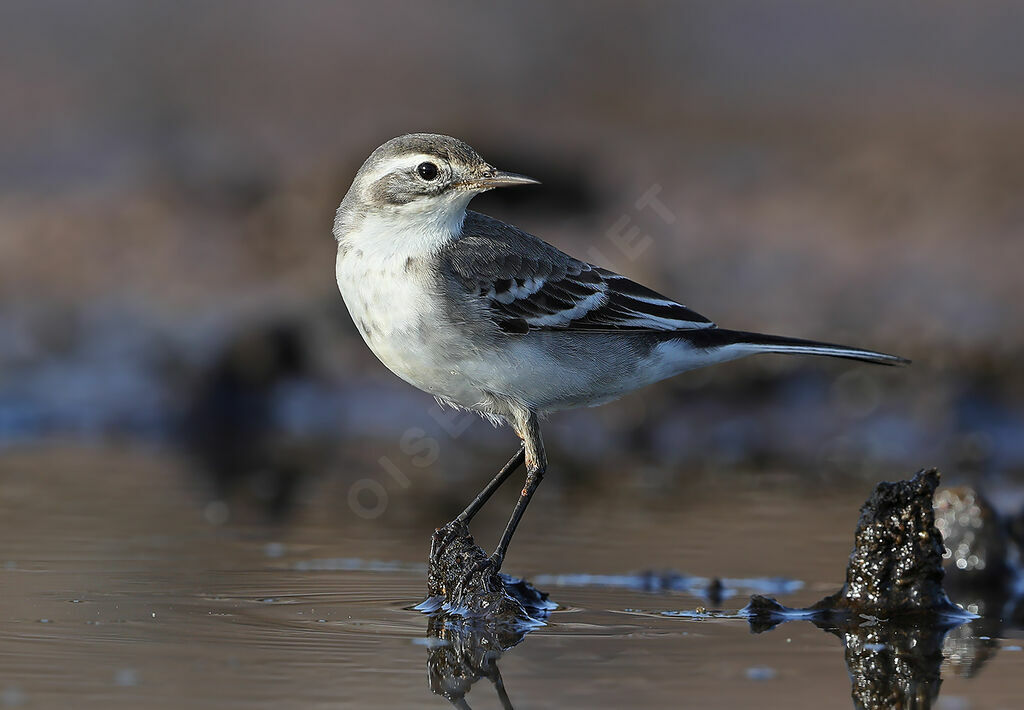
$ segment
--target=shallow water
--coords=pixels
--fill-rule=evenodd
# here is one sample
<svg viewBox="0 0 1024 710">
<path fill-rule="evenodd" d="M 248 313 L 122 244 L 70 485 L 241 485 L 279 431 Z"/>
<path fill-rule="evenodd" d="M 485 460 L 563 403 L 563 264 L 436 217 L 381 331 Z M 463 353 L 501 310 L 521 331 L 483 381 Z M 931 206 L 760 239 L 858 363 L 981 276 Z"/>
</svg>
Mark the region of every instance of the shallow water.
<svg viewBox="0 0 1024 710">
<path fill-rule="evenodd" d="M 0 550 L 0 707 L 447 707 L 449 702 L 431 691 L 428 662 L 435 671 L 459 652 L 468 634 L 428 632 L 429 617 L 408 608 L 423 599 L 431 518 L 442 521 L 446 497 L 425 483 L 393 498 L 393 510 L 375 520 L 358 519 L 346 508 L 344 489 L 324 480 L 286 525 L 268 525 L 233 510 L 234 521 L 214 525 L 188 465 L 164 452 L 64 448 L 7 452 L 0 460 Z M 507 572 L 529 576 L 560 605 L 546 622 L 503 653 L 493 645 L 476 668 L 497 666 L 513 707 L 850 707 L 852 682 L 841 639 L 802 621 L 756 635 L 736 613 L 753 593 L 767 593 L 794 607 L 810 603 L 840 586 L 859 506 L 871 487 L 860 483 L 807 486 L 785 475 L 761 474 L 697 480 L 689 491 L 658 497 L 624 486 L 620 495 L 579 496 L 557 486 L 539 494 L 507 559 Z M 1017 708 L 1023 695 L 1024 632 L 974 623 L 953 630 L 943 646 L 942 685 L 934 708 Z M 473 528 L 485 547 L 497 534 L 507 501 L 501 497 Z M 464 698 L 470 707 L 501 707 L 493 681 L 483 677 Z M 717 606 L 704 595 L 709 581 L 722 577 L 725 597 Z M 640 575 L 650 569 L 692 576 Z"/>
</svg>

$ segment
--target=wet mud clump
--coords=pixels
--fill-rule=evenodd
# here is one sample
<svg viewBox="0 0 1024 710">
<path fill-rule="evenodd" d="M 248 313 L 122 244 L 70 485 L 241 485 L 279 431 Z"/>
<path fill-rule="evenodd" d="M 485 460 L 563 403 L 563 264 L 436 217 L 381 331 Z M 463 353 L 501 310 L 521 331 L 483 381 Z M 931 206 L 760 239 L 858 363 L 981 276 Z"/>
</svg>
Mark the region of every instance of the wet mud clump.
<svg viewBox="0 0 1024 710">
<path fill-rule="evenodd" d="M 949 599 L 943 588 L 943 537 L 936 527 L 933 506 L 934 495 L 939 483 L 939 473 L 934 469 L 920 471 L 909 481 L 879 483 L 861 510 L 844 585 L 838 592 L 820 601 L 810 609 L 880 615 L 886 617 L 926 614 L 962 613 Z"/>
<path fill-rule="evenodd" d="M 491 623 L 505 623 L 516 627 L 541 625 L 547 613 L 557 605 L 548 600 L 548 595 L 524 581 L 496 571 L 489 562 L 487 554 L 476 545 L 466 526 L 447 526 L 436 531 L 432 540 L 428 571 L 428 598 L 416 608 L 429 613 L 440 612 L 472 619 L 481 619 Z"/>
<path fill-rule="evenodd" d="M 855 535 L 855 543 L 846 572 L 846 581 L 840 590 L 805 609 L 790 609 L 769 598 L 754 595 L 745 610 L 753 624 L 767 629 L 783 621 L 799 617 L 814 620 L 838 620 L 849 617 L 875 617 L 891 620 L 943 615 L 962 616 L 964 612 L 949 600 L 943 587 L 943 540 L 934 520 L 933 498 L 939 483 L 939 473 L 934 469 L 920 471 L 909 481 L 879 483 L 861 509 Z"/>
<path fill-rule="evenodd" d="M 430 614 L 427 631 L 428 649 L 427 669 L 431 691 L 460 708 L 470 708 L 464 698 L 475 682 L 485 678 L 492 683 L 503 708 L 512 707 L 497 665 L 502 654 L 516 645 L 532 630 L 543 625 L 548 613 L 557 606 L 548 600 L 548 595 L 526 582 L 495 571 L 486 553 L 476 545 L 466 526 L 447 526 L 436 531 L 432 540 L 428 571 L 428 598 L 415 608 Z"/>
<path fill-rule="evenodd" d="M 880 483 L 862 507 L 844 584 L 840 590 L 805 609 L 791 609 L 767 597 L 755 595 L 744 610 L 755 633 L 766 631 L 788 620 L 805 619 L 842 640 L 852 684 L 851 694 L 856 708 L 931 707 L 940 692 L 943 642 L 949 630 L 965 622 L 970 616 L 950 601 L 944 589 L 943 539 L 935 524 L 933 501 L 940 475 L 933 468 L 918 472 L 911 480 L 894 483 Z"/>
</svg>

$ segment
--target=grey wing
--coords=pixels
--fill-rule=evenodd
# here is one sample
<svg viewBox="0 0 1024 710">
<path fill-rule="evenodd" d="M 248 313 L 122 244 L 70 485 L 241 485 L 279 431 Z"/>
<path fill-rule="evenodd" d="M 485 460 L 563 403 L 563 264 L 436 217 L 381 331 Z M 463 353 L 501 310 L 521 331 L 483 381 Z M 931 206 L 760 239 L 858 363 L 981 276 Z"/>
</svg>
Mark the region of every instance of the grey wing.
<svg viewBox="0 0 1024 710">
<path fill-rule="evenodd" d="M 670 331 L 715 327 L 710 320 L 673 300 L 618 274 L 575 259 L 535 237 L 496 220 L 470 212 L 463 228 L 463 237 L 452 244 L 446 257 L 449 266 L 472 297 L 481 299 L 497 325 L 506 332 L 523 333 L 534 330 L 599 331 Z"/>
</svg>

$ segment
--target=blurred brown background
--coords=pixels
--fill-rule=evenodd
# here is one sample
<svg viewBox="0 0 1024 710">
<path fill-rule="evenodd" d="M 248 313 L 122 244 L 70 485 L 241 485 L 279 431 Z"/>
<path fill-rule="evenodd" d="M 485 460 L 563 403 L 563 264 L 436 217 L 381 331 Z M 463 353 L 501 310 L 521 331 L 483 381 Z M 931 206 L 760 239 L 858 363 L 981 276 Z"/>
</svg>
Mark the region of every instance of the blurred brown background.
<svg viewBox="0 0 1024 710">
<path fill-rule="evenodd" d="M 462 137 L 500 167 L 538 177 L 544 187 L 484 196 L 473 205 L 568 249 L 642 280 L 729 327 L 840 341 L 904 354 L 916 364 L 897 373 L 837 362 L 765 357 L 688 375 L 602 409 L 556 416 L 547 437 L 567 481 L 581 465 L 622 465 L 662 486 L 686 481 L 687 472 L 756 465 L 883 477 L 938 463 L 949 475 L 1008 477 L 1024 471 L 1021 299 L 1024 295 L 1024 48 L 1019 33 L 1024 7 L 1015 2 L 706 2 L 680 3 L 118 2 L 12 2 L 0 13 L 0 447 L 144 446 L 197 458 L 196 469 L 214 471 L 215 497 L 225 497 L 255 470 L 257 494 L 282 511 L 292 503 L 302 472 L 314 470 L 348 482 L 367 476 L 402 494 L 376 463 L 382 451 L 423 479 L 484 478 L 477 466 L 512 447 L 511 435 L 435 412 L 432 400 L 391 376 L 359 341 L 333 283 L 332 215 L 358 165 L 376 145 L 404 131 L 438 131 Z M 421 439 L 438 445 L 430 461 L 409 463 Z M 652 194 L 665 209 L 637 206 Z"/>
<path fill-rule="evenodd" d="M 438 131 L 463 138 L 497 166 L 541 179 L 543 186 L 485 194 L 472 205 L 676 298 L 725 326 L 842 342 L 910 356 L 915 365 L 899 370 L 822 359 L 764 356 L 686 374 L 604 407 L 556 414 L 544 429 L 551 469 L 511 548 L 506 570 L 536 580 L 562 608 L 500 662 L 516 707 L 793 707 L 850 707 L 850 691 L 882 679 L 915 694 L 921 673 L 907 647 L 870 650 L 886 663 L 850 663 L 869 643 L 826 635 L 803 621 L 755 637 L 741 618 L 710 619 L 689 610 L 715 604 L 700 593 L 718 583 L 733 613 L 756 591 L 802 607 L 840 585 L 859 506 L 875 482 L 937 464 L 946 482 L 970 481 L 1009 514 L 1024 509 L 1024 41 L 1024 4 L 1011 0 L 587 2 L 171 2 L 8 0 L 0 4 L 0 707 L 442 707 L 423 671 L 435 649 L 425 617 L 407 608 L 422 599 L 430 530 L 455 515 L 514 449 L 514 436 L 465 414 L 444 411 L 379 365 L 355 332 L 334 283 L 333 213 L 361 162 L 381 142 L 407 131 Z M 1003 708 L 1019 705 L 1021 629 L 982 619 L 933 648 L 924 693 L 934 699 L 941 660 L 944 707 Z M 473 522 L 480 545 L 494 545 L 519 489 L 509 484 Z M 643 570 L 675 570 L 691 591 L 649 590 Z M 1007 555 L 1006 543 L 981 538 L 981 561 Z M 574 574 L 611 575 L 611 586 L 557 581 Z M 493 661 L 507 643 L 467 655 Z M 474 708 L 491 692 L 484 681 L 471 696 Z"/>
</svg>

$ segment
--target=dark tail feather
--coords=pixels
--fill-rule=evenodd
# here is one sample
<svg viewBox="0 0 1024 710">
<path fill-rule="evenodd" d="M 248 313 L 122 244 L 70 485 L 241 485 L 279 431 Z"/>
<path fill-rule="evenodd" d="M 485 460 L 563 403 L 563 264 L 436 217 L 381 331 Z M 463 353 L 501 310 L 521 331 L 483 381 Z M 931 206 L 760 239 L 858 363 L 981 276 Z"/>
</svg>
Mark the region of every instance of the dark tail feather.
<svg viewBox="0 0 1024 710">
<path fill-rule="evenodd" d="M 910 364 L 910 360 L 899 356 L 842 345 L 788 337 L 712 328 L 677 331 L 677 337 L 681 337 L 697 347 L 713 349 L 729 346 L 735 346 L 745 349 L 749 348 L 749 353 L 784 353 L 816 355 L 850 359 L 890 366 L 901 366 Z"/>
</svg>

